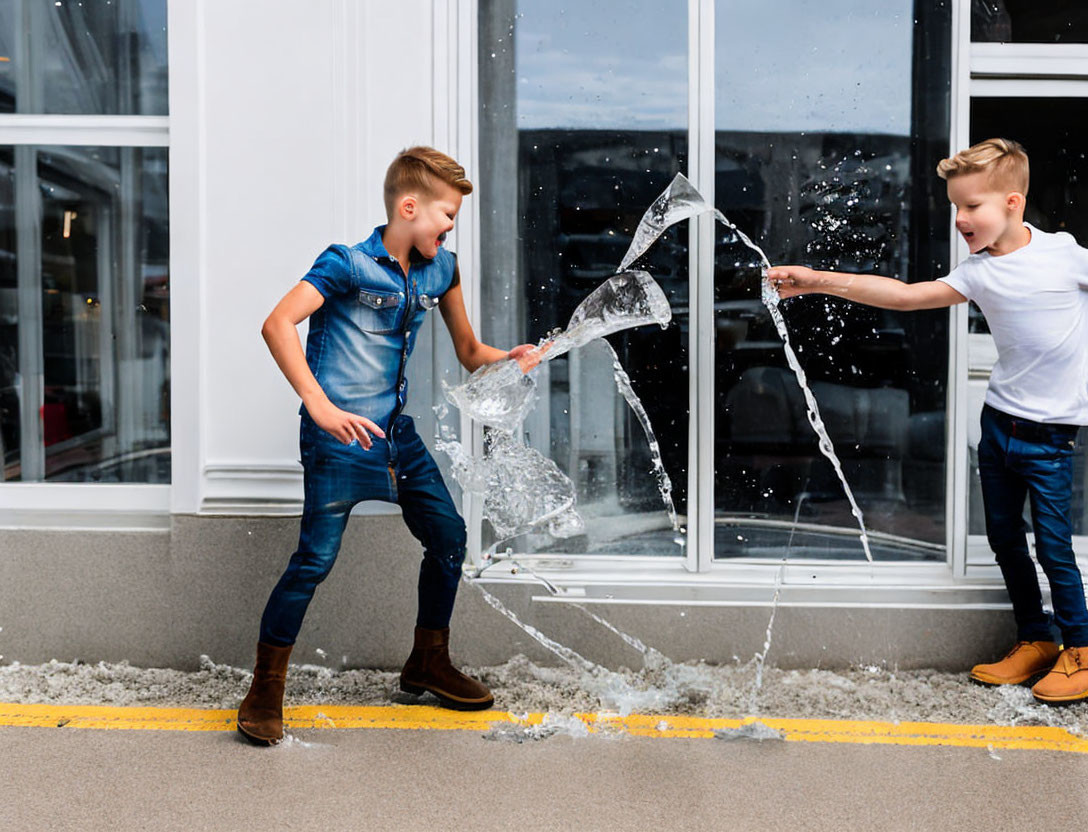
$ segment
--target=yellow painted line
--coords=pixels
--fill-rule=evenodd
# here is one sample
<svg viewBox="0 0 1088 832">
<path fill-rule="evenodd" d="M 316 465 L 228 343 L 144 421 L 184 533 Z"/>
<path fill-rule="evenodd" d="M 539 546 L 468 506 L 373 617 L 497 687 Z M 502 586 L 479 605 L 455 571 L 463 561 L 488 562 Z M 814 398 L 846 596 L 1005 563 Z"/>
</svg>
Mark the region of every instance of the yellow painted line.
<svg viewBox="0 0 1088 832">
<path fill-rule="evenodd" d="M 782 718 L 762 718 L 764 724 L 782 732 L 786 741 L 927 746 L 991 747 L 995 749 L 1035 749 L 1088 753 L 1088 739 L 1058 727 L 977 725 L 924 722 L 891 722 Z M 236 710 L 24 704 L 0 704 L 0 726 L 16 727 L 147 730 L 234 731 Z M 430 706 L 377 706 L 311 705 L 285 707 L 285 723 L 289 729 L 376 728 L 388 729 L 485 731 L 499 724 L 540 725 L 546 716 L 537 712 L 521 718 L 504 711 L 459 712 Z M 754 717 L 735 719 L 669 715 L 619 715 L 604 713 L 576 713 L 591 733 L 617 733 L 660 738 L 711 738 L 718 729 L 735 729 L 755 721 Z"/>
</svg>

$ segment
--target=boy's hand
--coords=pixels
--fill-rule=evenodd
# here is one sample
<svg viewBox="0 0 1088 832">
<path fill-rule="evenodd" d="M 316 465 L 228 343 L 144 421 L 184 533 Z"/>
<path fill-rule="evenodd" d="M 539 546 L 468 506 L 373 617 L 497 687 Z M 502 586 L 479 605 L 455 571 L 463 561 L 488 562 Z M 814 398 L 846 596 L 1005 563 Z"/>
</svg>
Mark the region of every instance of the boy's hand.
<svg viewBox="0 0 1088 832">
<path fill-rule="evenodd" d="M 783 266 L 771 268 L 767 272 L 767 277 L 773 287 L 777 292 L 780 298 L 787 298 L 819 290 L 821 280 L 819 273 L 810 268 L 802 266 Z"/>
<path fill-rule="evenodd" d="M 531 344 L 522 344 L 512 349 L 508 352 L 507 357 L 517 361 L 523 373 L 527 373 L 540 364 L 544 354 L 551 348 L 551 342 L 549 341 L 538 347 Z"/>
<path fill-rule="evenodd" d="M 364 449 L 369 449 L 372 445 L 370 433 L 384 439 L 385 433 L 378 425 L 365 417 L 347 412 L 327 401 L 320 405 L 307 406 L 307 411 L 317 425 L 346 446 L 356 439 Z"/>
</svg>

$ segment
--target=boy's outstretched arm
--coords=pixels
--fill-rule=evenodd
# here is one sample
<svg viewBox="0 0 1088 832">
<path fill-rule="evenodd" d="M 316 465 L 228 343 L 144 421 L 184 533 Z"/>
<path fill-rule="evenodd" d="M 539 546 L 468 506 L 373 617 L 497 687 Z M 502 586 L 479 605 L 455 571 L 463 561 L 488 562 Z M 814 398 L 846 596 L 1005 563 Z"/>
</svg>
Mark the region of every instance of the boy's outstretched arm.
<svg viewBox="0 0 1088 832">
<path fill-rule="evenodd" d="M 307 412 L 318 426 L 346 445 L 356 438 L 365 449 L 372 445 L 370 434 L 385 437 L 384 431 L 368 418 L 344 411 L 332 404 L 309 368 L 296 327 L 303 320 L 307 318 L 324 303 L 324 296 L 310 283 L 302 280 L 275 307 L 263 324 L 261 332 L 277 364 L 302 400 Z"/>
<path fill-rule="evenodd" d="M 835 295 L 867 305 L 896 310 L 918 310 L 942 308 L 966 302 L 967 298 L 944 282 L 937 280 L 908 284 L 892 278 L 815 270 L 802 266 L 782 266 L 768 269 L 767 276 L 781 298 L 813 293 Z"/>
<path fill-rule="evenodd" d="M 478 340 L 467 317 L 460 283 L 459 281 L 442 296 L 439 307 L 451 337 L 458 360 L 470 373 L 480 367 L 509 357 L 517 360 L 523 372 L 527 372 L 537 365 L 543 352 L 528 344 L 519 345 L 507 352 L 485 344 Z"/>
</svg>

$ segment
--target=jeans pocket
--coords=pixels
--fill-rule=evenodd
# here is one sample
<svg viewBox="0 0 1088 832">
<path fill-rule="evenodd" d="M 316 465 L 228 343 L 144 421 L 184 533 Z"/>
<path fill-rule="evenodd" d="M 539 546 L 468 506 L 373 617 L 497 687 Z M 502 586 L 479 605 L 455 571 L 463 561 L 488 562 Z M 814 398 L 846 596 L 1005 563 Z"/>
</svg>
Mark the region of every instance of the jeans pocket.
<svg viewBox="0 0 1088 832">
<path fill-rule="evenodd" d="M 360 328 L 373 334 L 387 334 L 395 332 L 400 328 L 400 320 L 403 313 L 403 295 L 399 293 L 378 292 L 366 290 L 362 290 L 358 293 L 355 316 Z"/>
<path fill-rule="evenodd" d="M 1073 456 L 1074 450 L 1074 445 L 1063 439 L 1055 438 L 1051 440 L 1038 442 L 1021 442 L 1018 455 L 1024 459 L 1036 461 L 1059 460 Z"/>
</svg>

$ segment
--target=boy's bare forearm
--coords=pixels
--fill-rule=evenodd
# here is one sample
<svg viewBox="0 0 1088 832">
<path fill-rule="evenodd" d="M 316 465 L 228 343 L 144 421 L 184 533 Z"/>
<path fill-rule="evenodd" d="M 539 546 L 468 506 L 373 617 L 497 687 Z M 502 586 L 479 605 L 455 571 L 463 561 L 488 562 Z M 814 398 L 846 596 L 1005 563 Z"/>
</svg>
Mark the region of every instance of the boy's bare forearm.
<svg viewBox="0 0 1088 832">
<path fill-rule="evenodd" d="M 907 285 L 896 279 L 876 275 L 843 273 L 828 271 L 816 271 L 817 285 L 812 291 L 841 297 L 866 305 L 889 309 L 907 309 L 910 301 Z"/>
<path fill-rule="evenodd" d="M 473 346 L 465 350 L 458 356 L 461 363 L 470 373 L 484 365 L 493 363 L 507 357 L 508 352 L 477 341 Z"/>
<path fill-rule="evenodd" d="M 767 270 L 767 278 L 780 297 L 785 298 L 814 293 L 835 295 L 856 302 L 881 308 L 897 310 L 917 310 L 945 308 L 968 300 L 946 281 L 938 280 L 924 281 L 908 284 L 892 278 L 815 270 L 804 266 L 777 266 Z"/>
<path fill-rule="evenodd" d="M 311 371 L 307 362 L 296 327 L 287 319 L 269 318 L 262 329 L 262 334 L 271 353 L 278 366 L 308 409 L 312 404 L 324 401 L 327 397 Z"/>
</svg>

